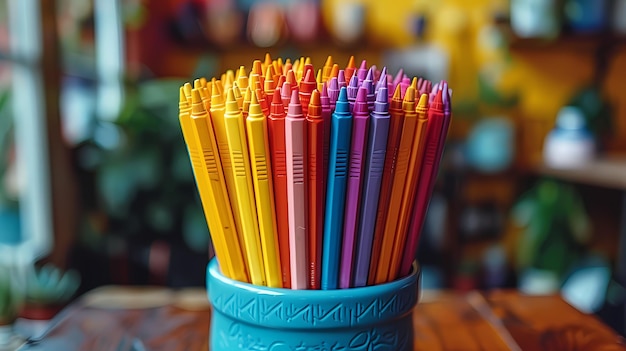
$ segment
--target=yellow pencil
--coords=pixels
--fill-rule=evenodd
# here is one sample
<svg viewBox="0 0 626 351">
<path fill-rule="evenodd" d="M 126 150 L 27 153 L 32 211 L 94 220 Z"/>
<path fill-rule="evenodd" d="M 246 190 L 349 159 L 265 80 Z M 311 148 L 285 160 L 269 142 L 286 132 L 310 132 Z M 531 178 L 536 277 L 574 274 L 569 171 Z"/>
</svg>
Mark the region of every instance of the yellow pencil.
<svg viewBox="0 0 626 351">
<path fill-rule="evenodd" d="M 228 194 L 235 194 L 235 185 L 232 171 L 229 148 L 224 119 L 225 110 L 224 99 L 215 81 L 213 84 L 212 94 L 210 108 L 210 118 L 212 122 L 217 143 L 221 162 L 224 173 Z M 235 221 L 235 227 L 240 242 L 243 243 L 243 229 L 240 218 L 238 205 L 233 196 L 231 195 L 230 200 L 231 205 Z"/>
<path fill-rule="evenodd" d="M 183 107 L 179 117 L 184 139 L 187 145 L 201 200 L 220 267 L 225 275 L 233 279 L 245 282 L 249 282 L 248 276 L 239 241 L 235 232 L 234 221 L 229 202 L 217 149 L 217 145 L 214 135 L 212 125 L 197 89 L 192 89 L 192 99 L 191 116 L 188 109 L 183 102 L 184 96 L 182 90 L 179 106 Z"/>
<path fill-rule="evenodd" d="M 233 91 L 230 88 L 227 92 L 226 108 L 224 120 L 231 163 L 231 170 L 236 191 L 230 193 L 232 201 L 233 197 L 238 205 L 243 238 L 244 250 L 252 283 L 256 285 L 266 285 L 265 272 L 261 247 L 252 178 L 251 168 L 249 159 L 247 142 L 244 127 L 244 120 L 235 98 Z"/>
<path fill-rule="evenodd" d="M 252 94 L 248 117 L 246 118 L 248 143 L 253 180 L 259 228 L 267 286 L 282 288 L 282 274 L 280 264 L 277 233 L 276 228 L 276 218 L 269 152 L 269 146 L 267 121 L 259 103 L 256 94 Z"/>
<path fill-rule="evenodd" d="M 249 79 L 245 70 L 245 66 L 240 66 L 240 67 L 237 74 L 237 83 L 239 87 L 240 90 L 244 90 L 248 88 L 249 83 Z"/>
</svg>

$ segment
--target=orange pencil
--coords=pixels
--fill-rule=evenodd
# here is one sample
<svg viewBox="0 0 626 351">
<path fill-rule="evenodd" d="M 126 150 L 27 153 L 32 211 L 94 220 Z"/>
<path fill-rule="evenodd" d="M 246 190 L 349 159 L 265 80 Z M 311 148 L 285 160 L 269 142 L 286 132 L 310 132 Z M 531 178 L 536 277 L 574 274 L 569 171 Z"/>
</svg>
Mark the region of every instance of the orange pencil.
<svg viewBox="0 0 626 351">
<path fill-rule="evenodd" d="M 288 71 L 293 70 L 293 67 L 291 63 L 288 58 L 286 63 L 283 66 L 283 70 L 282 74 L 285 76 L 286 76 Z"/>
<path fill-rule="evenodd" d="M 339 65 L 335 63 L 332 67 L 330 72 L 329 77 L 328 76 L 326 82 L 334 77 L 336 78 L 338 76 L 339 70 Z"/>
<path fill-rule="evenodd" d="M 270 55 L 269 52 L 266 52 L 265 56 L 265 60 L 263 64 L 263 69 L 268 69 L 266 68 L 272 65 L 272 60 Z"/>
<path fill-rule="evenodd" d="M 389 106 L 390 119 L 390 123 L 383 175 L 380 192 L 376 223 L 373 242 L 368 280 L 368 285 L 374 285 L 377 270 L 373 267 L 378 267 L 380 253 L 389 203 L 395 170 L 399 144 L 402 133 L 404 121 L 404 113 L 402 109 L 402 101 L 400 85 L 397 85 Z"/>
<path fill-rule="evenodd" d="M 257 88 L 256 91 L 257 98 L 260 105 L 263 113 L 266 117 L 269 116 L 269 105 L 268 107 L 266 96 L 263 90 Z"/>
<path fill-rule="evenodd" d="M 351 56 L 347 65 L 344 71 L 345 76 L 346 80 L 346 84 L 348 84 L 352 76 L 356 71 L 355 60 L 354 56 Z"/>
<path fill-rule="evenodd" d="M 261 76 L 263 73 L 262 64 L 260 60 L 254 60 L 253 63 L 250 76 L 251 75 L 253 74 L 257 74 L 259 76 Z"/>
<path fill-rule="evenodd" d="M 285 129 L 285 111 L 280 93 L 280 89 L 277 88 L 274 92 L 271 104 L 270 115 L 268 118 L 268 132 L 270 152 L 273 171 L 273 178 L 275 202 L 276 220 L 276 228 L 278 236 L 283 285 L 284 288 L 291 288 L 290 254 L 289 243 L 289 229 L 287 183 L 286 162 Z"/>
<path fill-rule="evenodd" d="M 264 91 L 265 95 L 269 96 L 273 95 L 274 90 L 276 86 L 275 84 L 274 77 L 274 69 L 272 65 L 270 65 L 266 70 L 264 84 Z"/>
<path fill-rule="evenodd" d="M 324 223 L 324 195 L 325 191 L 324 184 L 324 158 L 325 122 L 322 116 L 322 109 L 319 90 L 313 90 L 308 108 L 307 123 L 307 138 L 308 144 L 307 148 L 308 158 L 307 156 L 308 196 L 309 203 L 308 210 L 309 238 L 309 289 L 320 289 L 320 268 L 322 252 L 322 246 Z"/>
<path fill-rule="evenodd" d="M 426 128 L 428 120 L 427 114 L 428 110 L 428 94 L 422 94 L 416 109 L 417 113 L 417 124 L 411 154 L 407 177 L 407 185 L 403 194 L 400 215 L 398 220 L 394 244 L 393 246 L 389 271 L 388 276 L 388 280 L 393 280 L 396 276 L 403 256 L 404 248 L 406 241 L 407 230 L 417 190 L 418 179 L 420 178 L 422 161 L 426 147 Z"/>
<path fill-rule="evenodd" d="M 289 83 L 292 91 L 296 89 L 299 85 L 294 71 L 293 70 L 289 70 L 286 75 L 286 82 Z"/>
<path fill-rule="evenodd" d="M 417 124 L 417 117 L 415 99 L 415 89 L 409 87 L 406 92 L 403 102 L 404 120 L 397 157 L 395 173 L 393 179 L 392 188 L 385 226 L 377 269 L 375 283 L 380 284 L 388 281 L 388 275 L 393 246 L 399 215 L 402 200 L 402 196 L 405 191 L 410 157 Z"/>
</svg>

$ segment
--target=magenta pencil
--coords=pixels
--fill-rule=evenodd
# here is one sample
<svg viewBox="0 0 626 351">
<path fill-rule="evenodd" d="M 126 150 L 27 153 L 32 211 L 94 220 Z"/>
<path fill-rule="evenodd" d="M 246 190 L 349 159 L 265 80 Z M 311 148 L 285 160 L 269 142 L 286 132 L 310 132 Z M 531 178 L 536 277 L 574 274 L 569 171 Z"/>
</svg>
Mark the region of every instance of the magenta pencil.
<svg viewBox="0 0 626 351">
<path fill-rule="evenodd" d="M 367 101 L 367 88 L 361 87 L 358 91 L 353 113 L 353 125 L 350 152 L 348 181 L 346 195 L 345 213 L 340 274 L 340 280 L 339 284 L 340 288 L 349 288 L 352 281 L 352 273 L 354 262 L 354 251 L 358 225 L 358 219 L 361 197 L 361 181 L 364 167 L 367 148 L 369 121 L 369 111 Z"/>
</svg>

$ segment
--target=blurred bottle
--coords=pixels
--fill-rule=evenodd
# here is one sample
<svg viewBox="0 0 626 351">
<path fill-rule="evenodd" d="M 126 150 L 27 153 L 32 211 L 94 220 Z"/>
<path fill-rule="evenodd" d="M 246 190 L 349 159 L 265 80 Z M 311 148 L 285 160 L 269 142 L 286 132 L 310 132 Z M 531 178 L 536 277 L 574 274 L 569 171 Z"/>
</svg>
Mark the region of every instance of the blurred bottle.
<svg viewBox="0 0 626 351">
<path fill-rule="evenodd" d="M 243 15 L 239 10 L 235 0 L 206 0 L 206 19 L 204 25 L 205 32 L 211 42 L 219 46 L 226 46 L 231 45 L 236 42 L 241 33 L 243 26 Z"/>
<path fill-rule="evenodd" d="M 274 2 L 260 2 L 252 5 L 250 9 L 247 26 L 248 38 L 253 44 L 259 47 L 271 47 L 276 45 L 283 40 L 286 34 L 286 28 L 283 7 Z"/>
<path fill-rule="evenodd" d="M 613 29 L 617 34 L 626 35 L 626 0 L 615 0 L 612 11 Z"/>
<path fill-rule="evenodd" d="M 305 43 L 313 41 L 317 38 L 320 30 L 320 6 L 318 2 L 313 0 L 299 0 L 295 1 L 292 1 L 287 5 L 286 14 L 289 31 L 294 41 L 301 43 Z"/>
<path fill-rule="evenodd" d="M 554 38 L 559 35 L 561 27 L 561 2 L 558 0 L 511 0 L 510 10 L 511 26 L 516 35 L 523 38 Z"/>
<path fill-rule="evenodd" d="M 574 167 L 586 163 L 594 157 L 595 151 L 595 144 L 593 136 L 586 126 L 584 114 L 581 109 L 571 106 L 565 106 L 559 111 L 555 127 L 546 138 L 544 146 L 544 162 L 551 167 L 563 168 Z"/>
<path fill-rule="evenodd" d="M 483 273 L 484 287 L 488 289 L 502 288 L 506 283 L 508 270 L 506 253 L 504 247 L 500 245 L 495 245 L 486 250 L 483 256 Z"/>
<path fill-rule="evenodd" d="M 330 30 L 337 41 L 343 44 L 349 45 L 357 43 L 363 37 L 365 28 L 365 14 L 366 10 L 364 4 L 354 1 L 338 1 L 334 3 L 333 13 L 333 17 L 331 20 L 331 26 Z"/>
<path fill-rule="evenodd" d="M 565 4 L 564 11 L 565 18 L 567 25 L 573 32 L 584 33 L 588 33 L 599 32 L 607 28 L 609 20 L 608 16 L 610 5 L 609 0 L 568 0 Z"/>
</svg>

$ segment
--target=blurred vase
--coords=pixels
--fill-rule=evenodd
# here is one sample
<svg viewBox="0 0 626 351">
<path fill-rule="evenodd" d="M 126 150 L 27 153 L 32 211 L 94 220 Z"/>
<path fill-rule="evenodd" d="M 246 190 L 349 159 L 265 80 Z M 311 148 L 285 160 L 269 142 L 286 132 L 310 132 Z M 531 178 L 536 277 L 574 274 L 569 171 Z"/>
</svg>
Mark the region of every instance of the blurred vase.
<svg viewBox="0 0 626 351">
<path fill-rule="evenodd" d="M 560 2 L 557 0 L 511 0 L 510 10 L 511 26 L 516 35 L 523 38 L 553 38 L 559 35 L 561 25 L 560 20 Z"/>
<path fill-rule="evenodd" d="M 502 171 L 509 167 L 513 160 L 514 154 L 514 139 L 513 126 L 511 122 L 504 118 L 487 118 L 477 123 L 468 136 L 466 153 L 467 159 L 470 165 L 480 171 L 490 173 Z"/>
</svg>

